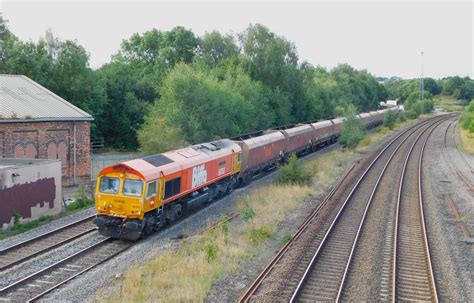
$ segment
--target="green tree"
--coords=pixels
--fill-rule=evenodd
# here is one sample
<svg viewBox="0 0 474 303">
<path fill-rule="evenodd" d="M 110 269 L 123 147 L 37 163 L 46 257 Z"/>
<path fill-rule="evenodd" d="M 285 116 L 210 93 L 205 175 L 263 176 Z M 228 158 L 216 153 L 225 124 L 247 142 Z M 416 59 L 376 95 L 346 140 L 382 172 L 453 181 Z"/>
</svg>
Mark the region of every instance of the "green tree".
<svg viewBox="0 0 474 303">
<path fill-rule="evenodd" d="M 233 36 L 229 35 L 223 35 L 215 30 L 210 33 L 206 33 L 201 39 L 200 46 L 200 56 L 209 67 L 214 68 L 223 60 L 231 57 L 238 56 L 240 51 L 238 46 L 236 44 Z"/>
<path fill-rule="evenodd" d="M 107 145 L 119 148 L 134 149 L 138 148 L 137 131 L 143 123 L 145 114 L 150 110 L 151 106 L 149 103 L 139 100 L 135 95 L 134 90 L 137 80 L 132 73 L 129 72 L 128 65 L 117 62 L 113 62 L 102 67 L 98 72 L 98 74 L 106 90 L 107 96 L 106 110 L 96 117 L 99 123 L 98 127 L 100 131 L 106 138 Z"/>
<path fill-rule="evenodd" d="M 138 140 L 141 147 L 141 151 L 147 154 L 166 152 L 167 151 L 180 148 L 186 146 L 187 144 L 181 129 L 175 126 L 168 125 L 166 118 L 161 116 L 159 115 L 148 115 L 144 123 L 138 133 Z"/>
<path fill-rule="evenodd" d="M 345 119 L 342 125 L 341 134 L 338 142 L 346 148 L 354 148 L 364 137 L 364 127 L 360 121 L 356 116 L 356 108 L 352 105 L 347 107 L 345 114 Z"/>
<path fill-rule="evenodd" d="M 384 116 L 383 124 L 384 126 L 389 128 L 392 129 L 395 123 L 397 118 L 395 112 L 391 110 L 388 110 Z"/>
</svg>

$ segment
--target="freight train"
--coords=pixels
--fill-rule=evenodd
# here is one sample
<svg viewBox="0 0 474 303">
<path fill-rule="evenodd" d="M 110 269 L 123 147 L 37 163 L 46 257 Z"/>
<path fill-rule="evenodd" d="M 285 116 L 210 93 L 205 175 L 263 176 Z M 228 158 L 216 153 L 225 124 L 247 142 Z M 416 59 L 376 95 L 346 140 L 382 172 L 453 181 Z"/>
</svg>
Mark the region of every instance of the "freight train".
<svg viewBox="0 0 474 303">
<path fill-rule="evenodd" d="M 96 217 L 93 222 L 98 226 L 100 234 L 110 237 L 131 240 L 136 240 L 142 236 L 153 232 L 172 222 L 187 212 L 202 206 L 227 194 L 237 187 L 247 184 L 256 176 L 274 168 L 287 160 L 290 154 L 303 155 L 335 142 L 340 134 L 344 117 L 329 120 L 309 122 L 256 132 L 235 137 L 195 145 L 185 148 L 116 164 L 105 168 L 98 174 L 96 190 Z M 357 117 L 367 129 L 381 124 L 388 109 L 359 114 Z M 391 109 L 398 113 L 398 108 Z"/>
</svg>

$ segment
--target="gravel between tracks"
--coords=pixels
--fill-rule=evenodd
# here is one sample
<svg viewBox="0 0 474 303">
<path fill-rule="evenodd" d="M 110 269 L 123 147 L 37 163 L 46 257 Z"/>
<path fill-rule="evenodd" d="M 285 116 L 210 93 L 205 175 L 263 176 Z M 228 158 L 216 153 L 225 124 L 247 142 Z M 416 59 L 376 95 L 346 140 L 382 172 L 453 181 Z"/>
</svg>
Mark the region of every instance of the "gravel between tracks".
<svg viewBox="0 0 474 303">
<path fill-rule="evenodd" d="M 425 213 L 427 221 L 428 236 L 439 297 L 441 301 L 462 302 L 471 302 L 474 297 L 472 269 L 474 245 L 464 242 L 465 238 L 458 226 L 458 221 L 454 219 L 453 214 L 447 203 L 447 195 L 450 195 L 456 204 L 465 223 L 470 232 L 474 233 L 473 213 L 474 209 L 474 196 L 457 177 L 448 164 L 448 158 L 456 162 L 457 166 L 461 168 L 465 166 L 456 155 L 457 151 L 451 148 L 446 151 L 444 147 L 444 132 L 450 122 L 445 122 L 433 132 L 425 150 L 425 161 L 423 167 L 423 173 L 425 177 L 423 180 L 425 201 Z M 473 156 L 464 155 L 472 164 Z"/>
<path fill-rule="evenodd" d="M 308 228 L 292 246 L 291 253 L 285 254 L 259 288 L 252 299 L 256 301 L 277 301 L 286 300 L 292 295 L 287 291 L 298 283 L 299 274 L 295 273 L 296 268 L 301 269 L 298 265 L 305 256 L 307 250 L 306 246 L 310 246 L 312 241 L 307 240 L 313 238 L 317 232 L 321 232 L 321 227 L 327 228 L 329 223 L 327 218 L 333 216 L 329 213 L 334 213 L 331 206 L 335 202 L 342 200 L 347 194 L 350 189 L 352 184 L 367 164 L 375 155 L 367 151 L 369 156 L 360 161 L 348 178 L 340 188 L 346 189 L 343 192 L 339 191 L 328 203 L 322 210 L 320 214 L 315 218 Z M 262 265 L 252 264 L 247 268 L 249 272 L 247 276 L 253 275 L 253 280 L 268 261 Z M 223 297 L 224 301 L 236 300 L 238 296 L 234 297 Z M 243 278 L 235 274 L 233 279 L 227 279 L 233 281 Z M 384 143 L 392 138 L 393 134 L 385 138 Z M 293 232 L 294 232 L 299 225 L 295 225 Z M 306 216 L 301 218 L 300 223 L 301 223 Z M 223 298 L 221 296 L 217 296 L 218 300 Z M 376 148 L 380 151 L 380 146 Z M 371 150 L 377 149 L 372 147 Z M 224 285 L 221 289 L 225 289 Z"/>
<path fill-rule="evenodd" d="M 393 221 L 386 218 L 393 218 L 394 216 L 397 199 L 397 191 L 400 181 L 400 175 L 403 167 L 403 163 L 408 152 L 412 141 L 409 138 L 394 156 L 385 173 L 376 192 L 371 206 L 368 211 L 352 261 L 343 293 L 343 299 L 348 300 L 365 301 L 369 299 L 385 299 L 379 296 L 382 288 L 380 278 L 383 274 L 383 259 L 386 249 L 387 237 L 393 230 Z"/>
<path fill-rule="evenodd" d="M 57 219 L 26 232 L 10 237 L 0 241 L 0 250 L 5 248 L 33 238 L 53 230 L 64 226 L 78 220 L 82 219 L 95 213 L 95 207 L 91 207 Z"/>
</svg>

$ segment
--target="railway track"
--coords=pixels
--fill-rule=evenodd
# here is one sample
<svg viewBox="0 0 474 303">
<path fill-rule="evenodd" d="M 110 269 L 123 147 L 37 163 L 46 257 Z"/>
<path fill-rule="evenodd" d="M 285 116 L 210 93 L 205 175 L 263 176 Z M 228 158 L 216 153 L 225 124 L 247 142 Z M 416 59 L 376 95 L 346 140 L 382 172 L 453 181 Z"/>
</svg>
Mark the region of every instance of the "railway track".
<svg viewBox="0 0 474 303">
<path fill-rule="evenodd" d="M 423 209 L 422 168 L 424 150 L 431 133 L 442 122 L 438 122 L 431 128 L 418 135 L 411 147 L 403 166 L 398 193 L 393 242 L 391 290 L 391 296 L 392 302 L 399 301 L 425 301 L 438 302 L 438 298 L 429 247 Z"/>
<path fill-rule="evenodd" d="M 0 301 L 29 302 L 36 300 L 81 274 L 114 257 L 132 246 L 135 243 L 106 238 L 98 242 L 55 263 L 0 289 Z"/>
<path fill-rule="evenodd" d="M 106 238 L 98 242 L 87 247 L 82 250 L 36 272 L 12 283 L 0 289 L 0 301 L 25 302 L 32 302 L 39 299 L 68 282 L 80 275 L 117 256 L 121 253 L 133 246 L 135 242 L 119 240 L 110 238 Z M 232 212 L 227 214 L 219 221 L 206 227 L 201 233 L 210 231 L 218 227 L 225 222 L 229 222 L 238 217 L 239 213 Z"/>
<path fill-rule="evenodd" d="M 281 295 L 281 299 L 294 301 L 298 300 L 309 301 L 331 301 L 338 300 L 340 296 L 359 234 L 369 207 L 379 182 L 392 158 L 397 151 L 408 139 L 412 140 L 413 135 L 427 129 L 432 124 L 437 122 L 441 118 L 435 118 L 412 127 L 401 133 L 390 142 L 386 146 L 369 165 L 345 199 L 334 218 L 330 223 L 323 224 L 320 233 L 316 234 L 305 247 L 305 252 L 296 268 L 292 268 L 292 274 L 299 277 L 296 288 L 295 287 L 288 297 L 287 288 Z M 275 257 L 240 299 L 241 302 L 264 299 L 258 296 L 260 289 L 272 271 L 285 254 L 289 254 L 290 249 L 299 236 L 300 230 L 305 230 L 311 222 L 305 222 L 291 242 L 286 245 Z M 291 277 L 288 281 L 288 288 L 292 288 L 292 280 Z M 338 186 L 336 186 L 328 197 L 332 195 Z M 371 194 L 367 200 L 367 193 Z"/>
<path fill-rule="evenodd" d="M 36 237 L 8 247 L 0 250 L 0 271 L 3 271 L 38 255 L 65 244 L 79 237 L 92 232 L 96 230 L 96 227 L 92 223 L 92 219 L 95 215 L 79 220 Z"/>
</svg>

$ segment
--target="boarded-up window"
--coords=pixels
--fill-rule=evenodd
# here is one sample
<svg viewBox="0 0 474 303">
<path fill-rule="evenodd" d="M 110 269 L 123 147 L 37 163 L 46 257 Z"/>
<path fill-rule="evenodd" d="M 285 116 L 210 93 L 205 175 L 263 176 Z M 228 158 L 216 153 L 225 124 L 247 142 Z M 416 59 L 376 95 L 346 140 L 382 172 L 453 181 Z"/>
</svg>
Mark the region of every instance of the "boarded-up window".
<svg viewBox="0 0 474 303">
<path fill-rule="evenodd" d="M 34 144 L 30 143 L 26 145 L 26 158 L 31 159 L 35 159 L 37 155 L 37 150 Z"/>
<path fill-rule="evenodd" d="M 58 145 L 58 158 L 60 159 L 62 163 L 62 167 L 68 167 L 68 164 L 67 159 L 68 153 L 67 146 L 65 142 L 60 142 Z"/>
<path fill-rule="evenodd" d="M 21 144 L 17 144 L 14 149 L 14 158 L 24 158 L 25 156 L 25 152 L 23 146 Z"/>
<path fill-rule="evenodd" d="M 55 142 L 49 142 L 47 148 L 47 158 L 50 159 L 57 159 L 58 157 L 57 146 Z"/>
</svg>

